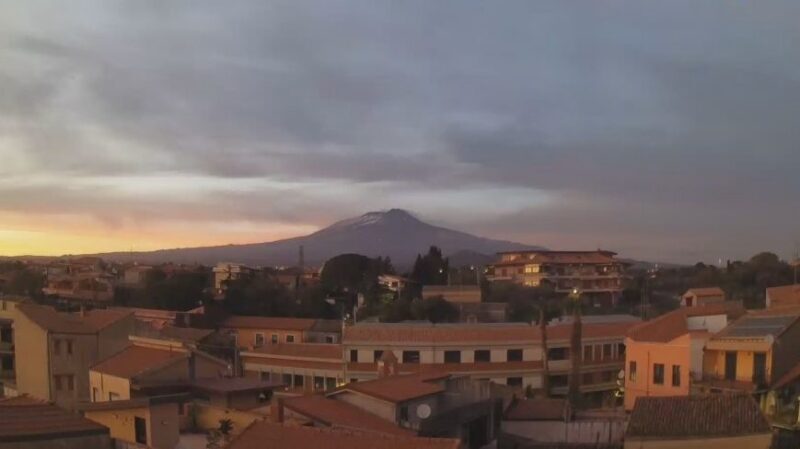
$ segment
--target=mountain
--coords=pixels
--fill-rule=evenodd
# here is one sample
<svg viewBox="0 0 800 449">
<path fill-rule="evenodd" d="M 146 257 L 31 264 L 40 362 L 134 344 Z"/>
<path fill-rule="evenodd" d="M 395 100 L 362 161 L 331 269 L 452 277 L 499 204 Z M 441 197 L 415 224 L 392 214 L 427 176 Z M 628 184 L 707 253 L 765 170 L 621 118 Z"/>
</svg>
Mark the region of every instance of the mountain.
<svg viewBox="0 0 800 449">
<path fill-rule="evenodd" d="M 387 211 L 370 212 L 358 217 L 337 222 L 328 227 L 306 236 L 264 243 L 192 248 L 169 249 L 146 252 L 97 254 L 105 259 L 123 262 L 136 261 L 143 263 L 161 263 L 166 262 L 215 264 L 219 262 L 235 262 L 263 266 L 295 265 L 298 260 L 299 248 L 303 246 L 306 264 L 318 266 L 331 257 L 344 253 L 357 253 L 372 257 L 389 256 L 398 268 L 410 267 L 418 253 L 425 253 L 431 245 L 439 246 L 445 255 L 455 254 L 472 255 L 475 260 L 485 260 L 486 255 L 492 255 L 499 251 L 541 248 L 514 242 L 489 239 L 424 223 L 406 210 L 392 209 Z"/>
</svg>

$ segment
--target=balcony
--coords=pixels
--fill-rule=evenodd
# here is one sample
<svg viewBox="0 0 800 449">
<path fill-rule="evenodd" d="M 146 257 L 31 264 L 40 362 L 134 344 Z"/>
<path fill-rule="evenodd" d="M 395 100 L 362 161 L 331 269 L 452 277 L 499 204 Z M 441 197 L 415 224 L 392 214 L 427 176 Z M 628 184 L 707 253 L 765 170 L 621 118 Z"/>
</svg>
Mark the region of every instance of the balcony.
<svg viewBox="0 0 800 449">
<path fill-rule="evenodd" d="M 14 343 L 10 342 L 0 342 L 0 353 L 13 354 L 14 352 Z"/>
<path fill-rule="evenodd" d="M 723 376 L 710 374 L 703 374 L 702 379 L 694 384 L 704 390 L 724 391 L 728 391 L 752 393 L 759 391 L 766 391 L 765 381 L 759 382 L 737 379 L 733 380 L 727 379 Z"/>
</svg>

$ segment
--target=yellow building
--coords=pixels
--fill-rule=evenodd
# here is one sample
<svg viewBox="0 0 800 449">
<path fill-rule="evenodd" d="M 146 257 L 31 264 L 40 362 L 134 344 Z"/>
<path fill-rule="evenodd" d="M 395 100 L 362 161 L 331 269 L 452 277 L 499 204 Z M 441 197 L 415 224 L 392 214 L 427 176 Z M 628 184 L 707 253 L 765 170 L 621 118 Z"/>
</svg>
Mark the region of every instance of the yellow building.
<svg viewBox="0 0 800 449">
<path fill-rule="evenodd" d="M 186 395 L 170 395 L 172 396 L 148 397 L 126 400 L 99 402 L 80 404 L 80 408 L 86 418 L 109 429 L 112 438 L 128 443 L 140 444 L 155 449 L 174 449 L 178 443 L 180 436 L 180 420 L 179 411 L 180 403 L 188 399 Z"/>
<path fill-rule="evenodd" d="M 111 310 L 96 310 L 78 313 L 59 312 L 50 307 L 33 304 L 19 304 L 14 322 L 17 386 L 19 393 L 54 402 L 63 407 L 72 408 L 77 402 L 89 400 L 89 367 L 98 361 L 121 350 L 128 345 L 128 337 L 135 329 L 135 319 L 131 313 Z"/>
<path fill-rule="evenodd" d="M 14 336 L 13 325 L 17 312 L 17 306 L 19 303 L 26 302 L 26 298 L 1 296 L 0 299 L 0 383 L 4 383 L 4 387 L 9 383 L 13 384 L 15 377 Z"/>
</svg>

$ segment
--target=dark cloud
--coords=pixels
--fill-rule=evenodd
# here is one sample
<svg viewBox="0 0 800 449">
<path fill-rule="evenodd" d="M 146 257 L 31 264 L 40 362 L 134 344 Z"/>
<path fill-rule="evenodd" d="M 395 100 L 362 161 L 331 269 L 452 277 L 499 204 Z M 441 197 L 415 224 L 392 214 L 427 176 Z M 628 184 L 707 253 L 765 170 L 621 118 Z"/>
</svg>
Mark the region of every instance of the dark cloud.
<svg viewBox="0 0 800 449">
<path fill-rule="evenodd" d="M 77 211 L 110 223 L 170 217 L 212 221 L 209 210 L 219 210 L 232 220 L 321 224 L 390 201 L 424 212 L 442 211 L 437 219 L 457 227 L 552 246 L 576 246 L 607 242 L 631 255 L 688 261 L 699 258 L 743 257 L 760 248 L 784 252 L 799 237 L 792 226 L 800 217 L 794 198 L 800 189 L 800 132 L 795 124 L 800 111 L 799 3 L 788 1 L 734 4 L 723 0 L 707 2 L 505 2 L 500 5 L 477 1 L 355 2 L 351 1 L 289 2 L 144 1 L 115 3 L 99 0 L 73 1 L 68 11 L 34 0 L 0 6 L 0 158 L 0 172 L 16 190 L 0 186 L 0 211 Z M 155 195 L 148 191 L 148 176 L 171 176 L 187 195 Z M 443 207 L 449 197 L 455 205 L 470 204 L 468 213 Z M 487 204 L 487 192 L 498 192 L 496 204 Z M 107 185 L 101 193 L 86 186 Z M 33 186 L 15 181 L 40 180 Z"/>
</svg>

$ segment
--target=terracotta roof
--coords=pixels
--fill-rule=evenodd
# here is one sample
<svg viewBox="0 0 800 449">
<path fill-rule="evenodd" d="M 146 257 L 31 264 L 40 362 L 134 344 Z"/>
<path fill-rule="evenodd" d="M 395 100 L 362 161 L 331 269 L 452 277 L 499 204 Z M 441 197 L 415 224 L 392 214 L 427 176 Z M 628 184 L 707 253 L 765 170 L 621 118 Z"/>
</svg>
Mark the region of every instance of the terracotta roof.
<svg viewBox="0 0 800 449">
<path fill-rule="evenodd" d="M 438 343 L 488 342 L 503 343 L 526 342 L 536 342 L 539 338 L 539 332 L 538 327 L 523 323 L 481 324 L 443 324 L 421 323 L 363 323 L 345 328 L 343 338 L 344 344 L 357 342 L 370 343 L 392 343 L 398 345 L 412 345 L 416 343 Z"/>
<path fill-rule="evenodd" d="M 443 392 L 445 388 L 434 381 L 449 378 L 449 374 L 439 371 L 432 371 L 428 373 L 424 373 L 392 376 L 366 381 L 353 382 L 330 394 L 337 394 L 343 391 L 352 391 L 394 403 L 399 403 Z"/>
<path fill-rule="evenodd" d="M 0 399 L 0 442 L 44 440 L 93 435 L 109 435 L 109 429 L 82 417 L 81 415 L 69 412 L 49 403 L 40 401 L 23 396 L 18 398 Z"/>
<path fill-rule="evenodd" d="M 370 431 L 403 436 L 413 436 L 414 432 L 402 428 L 389 421 L 362 410 L 357 407 L 346 402 L 326 398 L 320 395 L 311 395 L 284 400 L 284 406 L 289 409 L 310 419 L 321 422 L 327 426 L 366 431 Z"/>
<path fill-rule="evenodd" d="M 504 420 L 513 421 L 566 420 L 568 409 L 568 403 L 565 399 L 555 398 L 539 398 L 537 399 L 527 399 L 519 400 L 511 404 L 505 413 Z"/>
<path fill-rule="evenodd" d="M 197 343 L 212 335 L 215 331 L 210 329 L 203 329 L 183 327 L 166 326 L 160 329 L 160 333 L 161 337 L 178 341 Z"/>
<path fill-rule="evenodd" d="M 322 359 L 327 359 L 333 361 L 342 361 L 343 357 L 342 352 L 342 346 L 338 344 L 322 344 L 300 343 L 277 343 L 275 344 L 267 344 L 246 352 L 248 354 L 261 354 L 279 357 L 292 357 Z"/>
<path fill-rule="evenodd" d="M 782 286 L 767 288 L 766 292 L 770 299 L 770 307 L 774 305 L 784 305 L 791 304 L 800 305 L 800 285 L 785 285 L 787 286 Z"/>
<path fill-rule="evenodd" d="M 113 376 L 129 379 L 153 369 L 163 367 L 168 365 L 175 361 L 188 358 L 188 352 L 183 351 L 153 348 L 135 345 L 132 345 L 102 361 L 90 368 L 90 370 Z"/>
<path fill-rule="evenodd" d="M 26 317 L 42 328 L 55 333 L 90 334 L 96 333 L 105 328 L 131 315 L 130 311 L 106 309 L 98 309 L 85 312 L 83 314 L 77 313 L 60 312 L 51 307 L 34 304 L 19 304 L 17 309 L 23 313 Z"/>
<path fill-rule="evenodd" d="M 637 398 L 632 412 L 625 437 L 661 438 L 665 439 L 695 437 L 718 437 L 770 433 L 770 426 L 756 403 L 751 396 L 742 394 L 718 394 L 705 396 L 641 397 Z"/>
<path fill-rule="evenodd" d="M 219 327 L 228 328 L 267 329 L 305 331 L 312 329 L 316 321 L 312 319 L 277 317 L 249 316 L 230 316 L 221 323 Z"/>
<path fill-rule="evenodd" d="M 628 322 L 606 323 L 582 323 L 582 339 L 589 339 L 616 338 L 623 339 L 629 330 L 641 323 L 634 321 L 626 321 Z M 549 343 L 561 340 L 568 341 L 571 339 L 573 324 L 565 324 L 559 325 L 548 326 L 547 331 L 547 338 Z M 540 341 L 540 332 L 536 332 L 537 341 Z"/>
<path fill-rule="evenodd" d="M 320 428 L 304 426 L 291 426 L 257 421 L 238 436 L 228 445 L 226 449 L 376 449 L 458 449 L 461 441 L 454 439 L 406 437 L 394 436 L 372 432 L 345 431 L 340 429 Z"/>
<path fill-rule="evenodd" d="M 683 296 L 690 295 L 694 295 L 699 297 L 714 296 L 725 296 L 725 292 L 721 288 L 717 287 L 707 287 L 703 288 L 692 288 L 686 291 Z"/>
<path fill-rule="evenodd" d="M 664 343 L 671 341 L 689 332 L 687 321 L 689 317 L 718 315 L 725 314 L 731 319 L 737 318 L 745 313 L 740 302 L 729 302 L 717 303 L 694 307 L 683 307 L 667 313 L 647 322 L 641 323 L 631 328 L 626 336 L 636 341 Z"/>
</svg>

